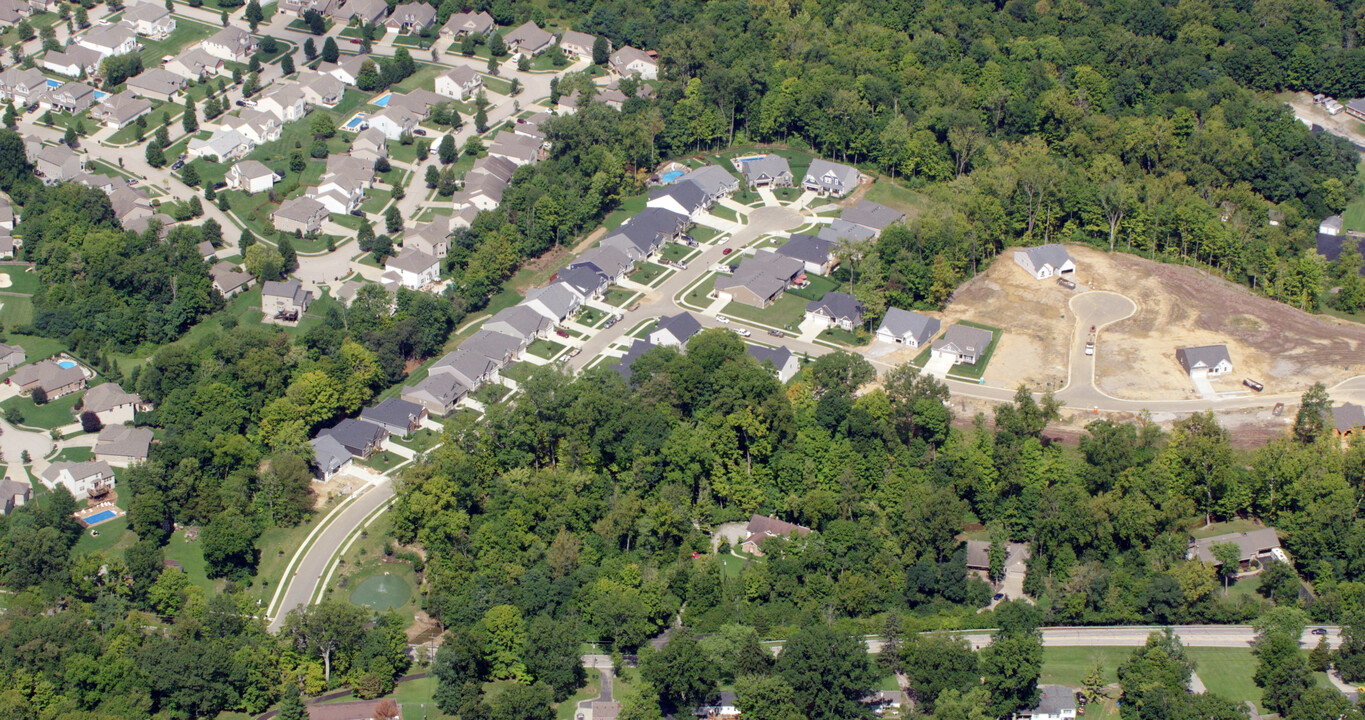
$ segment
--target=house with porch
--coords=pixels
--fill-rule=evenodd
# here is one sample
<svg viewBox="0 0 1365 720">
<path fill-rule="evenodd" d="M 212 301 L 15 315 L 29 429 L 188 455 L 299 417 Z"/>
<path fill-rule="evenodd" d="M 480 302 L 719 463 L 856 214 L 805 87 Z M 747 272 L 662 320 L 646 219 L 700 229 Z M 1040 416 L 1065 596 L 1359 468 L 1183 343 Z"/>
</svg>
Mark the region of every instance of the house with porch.
<svg viewBox="0 0 1365 720">
<path fill-rule="evenodd" d="M 941 320 L 899 308 L 888 308 L 875 334 L 879 341 L 895 344 L 903 344 L 913 349 L 919 348 L 937 335 L 941 328 Z"/>
<path fill-rule="evenodd" d="M 827 293 L 821 299 L 809 302 L 805 310 L 805 319 L 822 323 L 828 328 L 837 327 L 850 333 L 863 323 L 863 305 L 857 298 L 842 292 L 832 291 Z"/>
<path fill-rule="evenodd" d="M 931 353 L 936 357 L 950 358 L 953 365 L 962 364 L 974 364 L 984 356 L 993 338 L 992 331 L 958 324 L 949 327 L 943 338 L 932 342 Z"/>
</svg>

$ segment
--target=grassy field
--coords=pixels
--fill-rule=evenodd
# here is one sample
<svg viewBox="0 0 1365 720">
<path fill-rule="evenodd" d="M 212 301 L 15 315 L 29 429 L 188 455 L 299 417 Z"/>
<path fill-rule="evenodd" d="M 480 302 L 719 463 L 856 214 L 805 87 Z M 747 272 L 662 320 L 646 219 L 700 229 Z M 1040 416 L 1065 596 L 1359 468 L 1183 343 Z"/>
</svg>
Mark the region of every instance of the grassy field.
<svg viewBox="0 0 1365 720">
<path fill-rule="evenodd" d="M 882 204 L 905 213 L 908 218 L 912 218 L 926 208 L 928 201 L 923 195 L 904 187 L 889 179 L 883 177 L 869 187 L 864 195 L 865 199 Z"/>
<path fill-rule="evenodd" d="M 77 392 L 55 399 L 41 406 L 36 406 L 29 396 L 17 396 L 0 402 L 0 409 L 7 411 L 12 408 L 17 408 L 22 414 L 24 419 L 23 424 L 32 427 L 50 429 L 69 424 L 75 421 L 72 409 L 84 394 Z"/>
<path fill-rule="evenodd" d="M 393 92 L 405 93 L 418 88 L 430 90 L 434 90 L 435 78 L 446 69 L 439 66 L 426 63 L 418 63 L 418 69 L 414 74 L 390 87 Z"/>
<path fill-rule="evenodd" d="M 1252 701 L 1259 709 L 1263 690 L 1256 686 L 1252 679 L 1256 668 L 1256 660 L 1250 649 L 1234 648 L 1188 648 L 1187 653 L 1196 664 L 1195 670 L 1208 691 L 1239 701 Z"/>
<path fill-rule="evenodd" d="M 161 57 L 168 55 L 178 55 L 182 49 L 210 37 L 222 29 L 189 19 L 180 14 L 176 19 L 176 28 L 164 39 L 158 40 L 147 37 L 139 37 L 138 41 L 144 46 L 140 53 L 144 67 L 151 68 L 160 67 Z"/>
<path fill-rule="evenodd" d="M 758 308 L 732 301 L 723 308 L 723 314 L 780 329 L 794 330 L 803 319 L 806 305 L 811 301 L 787 291 L 765 308 Z"/>
<path fill-rule="evenodd" d="M 1240 533 L 1265 528 L 1264 524 L 1253 519 L 1235 519 L 1230 521 L 1215 523 L 1205 526 L 1197 526 L 1189 529 L 1189 534 L 1198 539 L 1233 533 Z"/>
<path fill-rule="evenodd" d="M 41 284 L 37 274 L 22 266 L 4 266 L 0 268 L 0 273 L 8 276 L 10 281 L 9 287 L 3 288 L 3 292 L 14 293 L 19 293 L 31 295 L 40 290 Z"/>
</svg>

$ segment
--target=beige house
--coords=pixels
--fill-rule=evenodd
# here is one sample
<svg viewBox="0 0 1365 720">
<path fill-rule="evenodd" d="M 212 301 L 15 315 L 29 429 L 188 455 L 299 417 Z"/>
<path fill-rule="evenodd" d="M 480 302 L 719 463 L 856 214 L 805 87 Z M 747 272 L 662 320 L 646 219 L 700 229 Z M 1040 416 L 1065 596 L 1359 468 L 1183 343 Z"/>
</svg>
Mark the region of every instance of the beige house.
<svg viewBox="0 0 1365 720">
<path fill-rule="evenodd" d="M 243 160 L 234 165 L 225 176 L 225 180 L 229 188 L 240 190 L 249 194 L 268 190 L 273 187 L 275 180 L 275 174 L 273 170 L 258 161 L 250 160 Z"/>
<path fill-rule="evenodd" d="M 124 468 L 146 460 L 148 456 L 150 445 L 154 437 L 153 432 L 145 428 L 135 428 L 124 425 L 108 425 L 99 432 L 93 452 L 96 460 L 105 462 L 111 466 Z"/>
<path fill-rule="evenodd" d="M 300 282 L 296 280 L 283 281 L 266 281 L 262 286 L 262 308 L 265 321 L 279 323 L 296 323 L 305 312 L 313 299 L 313 292 L 304 290 Z"/>
<path fill-rule="evenodd" d="M 435 83 L 435 94 L 463 101 L 475 95 L 483 84 L 481 75 L 467 66 L 458 66 L 447 71 L 436 78 Z"/>
<path fill-rule="evenodd" d="M 135 393 L 127 393 L 117 383 L 108 382 L 94 387 L 87 391 L 81 401 L 81 412 L 89 411 L 94 413 L 104 425 L 124 424 L 133 422 L 135 410 L 142 405 L 142 399 Z"/>
<path fill-rule="evenodd" d="M 323 204 L 314 199 L 306 197 L 301 197 L 286 201 L 272 213 L 272 222 L 276 230 L 281 232 L 292 233 L 296 231 L 306 235 L 320 231 L 322 222 L 328 218 L 328 210 Z"/>
<path fill-rule="evenodd" d="M 559 46 L 568 56 L 590 61 L 593 57 L 593 47 L 597 36 L 571 30 L 565 30 L 559 42 Z"/>
</svg>

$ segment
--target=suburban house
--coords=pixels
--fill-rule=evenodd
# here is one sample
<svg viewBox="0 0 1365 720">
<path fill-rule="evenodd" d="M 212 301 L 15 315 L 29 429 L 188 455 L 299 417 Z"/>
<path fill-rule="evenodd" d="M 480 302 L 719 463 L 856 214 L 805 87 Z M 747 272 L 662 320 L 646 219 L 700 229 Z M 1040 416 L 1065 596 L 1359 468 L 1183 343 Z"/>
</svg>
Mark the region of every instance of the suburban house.
<svg viewBox="0 0 1365 720">
<path fill-rule="evenodd" d="M 34 68 L 24 69 L 15 65 L 0 72 L 0 100 L 12 100 L 19 106 L 28 105 L 40 95 L 48 90 L 47 79 L 41 72 Z"/>
<path fill-rule="evenodd" d="M 740 165 L 740 171 L 749 187 L 753 189 L 764 187 L 790 187 L 794 179 L 787 159 L 781 155 L 772 154 L 744 160 Z"/>
<path fill-rule="evenodd" d="M 991 331 L 959 324 L 955 324 L 949 327 L 943 338 L 932 342 L 931 351 L 935 357 L 948 357 L 952 359 L 952 364 L 975 364 L 987 350 L 993 338 Z"/>
<path fill-rule="evenodd" d="M 211 56 L 227 61 L 245 63 L 255 54 L 258 48 L 258 41 L 243 29 L 230 25 L 204 41 L 200 47 Z"/>
<path fill-rule="evenodd" d="M 560 269 L 551 280 L 557 280 L 577 294 L 581 300 L 591 299 L 598 299 L 609 283 L 606 278 L 588 267 L 582 265 Z"/>
<path fill-rule="evenodd" d="M 820 238 L 816 236 L 804 234 L 795 234 L 785 243 L 775 250 L 779 255 L 800 260 L 804 265 L 806 272 L 821 275 L 828 275 L 838 263 L 838 258 L 834 256 L 835 243 Z"/>
<path fill-rule="evenodd" d="M 428 417 L 428 411 L 421 405 L 396 398 L 390 398 L 373 407 L 362 410 L 360 419 L 382 427 L 392 436 L 407 437 L 421 427 L 422 421 Z"/>
<path fill-rule="evenodd" d="M 481 75 L 469 67 L 461 65 L 446 71 L 437 77 L 435 81 L 435 93 L 442 96 L 462 101 L 474 96 L 483 84 Z"/>
<path fill-rule="evenodd" d="M 254 277 L 226 261 L 216 263 L 210 267 L 209 272 L 213 287 L 225 298 L 229 298 L 249 288 L 254 281 Z"/>
<path fill-rule="evenodd" d="M 634 376 L 633 363 L 650 350 L 658 347 L 647 340 L 635 339 L 626 353 L 619 358 L 615 364 L 610 367 L 629 383 Z"/>
<path fill-rule="evenodd" d="M 405 93 L 393 92 L 390 96 L 387 107 L 397 107 L 406 109 L 416 115 L 421 119 L 429 118 L 434 107 L 446 101 L 444 97 L 432 91 L 421 88 L 415 88 Z"/>
<path fill-rule="evenodd" d="M 771 363 L 773 369 L 780 382 L 786 383 L 800 370 L 800 363 L 797 357 L 785 346 L 770 348 L 759 345 L 745 345 L 746 353 L 760 364 Z"/>
<path fill-rule="evenodd" d="M 1041 280 L 1056 276 L 1071 274 L 1075 272 L 1075 264 L 1062 244 L 1053 243 L 1044 245 L 1019 249 L 1014 252 L 1014 262 L 1032 275 L 1036 279 Z"/>
<path fill-rule="evenodd" d="M 804 265 L 802 261 L 773 252 L 761 250 L 740 263 L 739 267 L 730 275 L 717 275 L 714 286 L 713 297 L 724 299 L 759 308 L 765 308 L 781 296 L 787 287 L 804 282 Z"/>
<path fill-rule="evenodd" d="M 348 214 L 359 208 L 364 198 L 365 182 L 358 178 L 341 175 L 332 175 L 321 180 L 319 185 L 306 188 L 304 194 L 308 198 L 315 199 L 325 207 L 329 213 Z"/>
<path fill-rule="evenodd" d="M 526 299 L 520 304 L 538 313 L 557 325 L 564 321 L 576 312 L 581 304 L 582 298 L 562 282 L 555 282 L 544 287 L 529 290 L 526 294 Z"/>
<path fill-rule="evenodd" d="M 677 183 L 693 183 L 702 190 L 706 197 L 709 205 L 724 197 L 727 197 L 739 189 L 739 180 L 721 167 L 716 165 L 708 165 L 689 171 Z"/>
<path fill-rule="evenodd" d="M 327 219 L 329 213 L 326 207 L 316 199 L 305 197 L 300 197 L 283 202 L 272 214 L 272 223 L 277 231 L 291 233 L 297 231 L 307 235 L 320 231 L 322 222 Z"/>
<path fill-rule="evenodd" d="M 302 118 L 306 111 L 306 104 L 303 91 L 296 83 L 279 83 L 257 99 L 257 107 L 260 111 L 273 113 L 283 123 L 293 122 Z"/>
<path fill-rule="evenodd" d="M 248 154 L 256 146 L 251 140 L 236 130 L 219 128 L 207 139 L 194 138 L 189 141 L 187 148 L 188 155 L 197 158 L 216 158 L 221 162 L 239 159 Z"/>
<path fill-rule="evenodd" d="M 80 114 L 95 104 L 95 89 L 83 83 L 74 81 L 65 83 L 60 87 L 49 91 L 40 97 L 40 108 L 73 114 Z"/>
<path fill-rule="evenodd" d="M 634 264 L 627 254 L 613 247 L 599 246 L 588 251 L 569 264 L 569 268 L 586 267 L 601 275 L 613 284 L 619 282 L 634 268 Z"/>
<path fill-rule="evenodd" d="M 780 520 L 771 517 L 754 514 L 745 528 L 746 535 L 740 544 L 741 549 L 750 554 L 759 557 L 764 555 L 761 546 L 768 538 L 790 536 L 805 537 L 811 532 L 809 528 Z"/>
<path fill-rule="evenodd" d="M 21 0 L 0 0 L 0 23 L 11 24 L 16 24 L 32 14 L 32 8 L 28 3 Z"/>
<path fill-rule="evenodd" d="M 330 16 L 335 10 L 338 4 L 337 0 L 281 0 L 278 6 L 279 12 L 286 13 L 301 17 L 310 11 L 314 11 L 324 16 Z"/>
<path fill-rule="evenodd" d="M 1225 375 L 1232 372 L 1233 368 L 1228 350 L 1226 345 L 1210 345 L 1194 347 L 1180 348 L 1176 350 L 1176 359 L 1184 370 L 1192 377 L 1205 377 Z"/>
<path fill-rule="evenodd" d="M 1336 236 L 1342 234 L 1343 226 L 1343 218 L 1339 215 L 1332 215 L 1322 220 L 1319 226 L 1318 233 Z"/>
<path fill-rule="evenodd" d="M 23 506 L 32 499 L 32 488 L 28 483 L 19 481 L 7 477 L 0 481 L 0 514 L 7 515 L 13 512 L 15 508 Z"/>
<path fill-rule="evenodd" d="M 406 234 L 403 240 L 403 248 L 416 250 L 438 258 L 444 257 L 448 254 L 450 246 L 450 236 L 449 219 L 444 216 L 438 215 L 433 217 L 433 222 L 417 225 L 412 232 Z"/>
<path fill-rule="evenodd" d="M 27 361 L 26 352 L 23 347 L 16 345 L 11 345 L 0 343 L 0 372 L 7 372 L 21 365 Z"/>
<path fill-rule="evenodd" d="M 106 127 L 120 129 L 134 123 L 137 118 L 148 114 L 151 110 L 151 101 L 140 98 L 125 90 L 119 93 L 105 96 L 91 111 L 91 116 Z"/>
<path fill-rule="evenodd" d="M 110 424 L 99 431 L 93 453 L 96 460 L 105 462 L 114 467 L 127 467 L 147 460 L 150 446 L 154 436 L 152 430 L 145 428 L 136 428 L 125 425 Z"/>
<path fill-rule="evenodd" d="M 183 51 L 177 56 L 163 65 L 164 69 L 186 79 L 200 80 L 210 76 L 223 74 L 225 70 L 224 60 L 210 54 L 201 47 L 196 46 Z"/>
<path fill-rule="evenodd" d="M 461 347 L 437 361 L 429 371 L 429 375 L 449 374 L 465 388 L 476 389 L 485 383 L 498 380 L 498 370 L 506 364 L 506 360 L 501 356 L 496 360 L 481 352 L 477 352 L 464 348 L 462 343 Z M 509 351 L 517 346 L 516 340 L 497 335 L 506 344 Z"/>
<path fill-rule="evenodd" d="M 532 342 L 531 337 L 518 337 L 488 330 L 481 329 L 460 345 L 459 351 L 488 358 L 499 369 L 513 362 Z"/>
<path fill-rule="evenodd" d="M 141 45 L 137 42 L 135 33 L 130 28 L 114 25 L 94 26 L 77 40 L 77 44 L 99 53 L 103 57 L 107 57 L 135 52 L 141 49 Z"/>
<path fill-rule="evenodd" d="M 220 119 L 220 128 L 235 130 L 257 145 L 277 140 L 281 136 L 283 124 L 277 116 L 273 113 L 251 108 L 245 108 L 236 116 L 225 116 Z"/>
<path fill-rule="evenodd" d="M 311 705 L 307 707 L 308 720 L 402 720 L 403 714 L 402 705 L 389 700 L 367 700 Z M 409 718 L 416 718 L 417 712 L 409 713 Z M 387 703 L 392 707 L 384 707 Z M 596 718 L 603 719 L 600 714 Z"/>
<path fill-rule="evenodd" d="M 1365 428 L 1365 408 L 1348 402 L 1332 407 L 1333 428 L 1337 437 L 1351 436 L 1356 438 Z M 0 357 L 4 357 L 1 352 Z"/>
<path fill-rule="evenodd" d="M 992 542 L 985 540 L 968 540 L 964 543 L 966 547 L 965 566 L 969 571 L 975 570 L 985 572 L 989 571 L 989 553 Z"/>
<path fill-rule="evenodd" d="M 528 342 L 547 335 L 554 322 L 540 313 L 521 304 L 501 310 L 483 323 L 482 329 L 503 334 Z"/>
<path fill-rule="evenodd" d="M 317 479 L 324 482 L 331 480 L 349 467 L 353 459 L 352 455 L 337 441 L 329 435 L 323 434 L 309 440 L 314 452 L 313 465 Z"/>
<path fill-rule="evenodd" d="M 608 64 L 611 71 L 621 77 L 633 74 L 638 75 L 643 79 L 647 80 L 658 79 L 658 61 L 648 53 L 627 45 L 617 50 L 610 55 Z"/>
<path fill-rule="evenodd" d="M 1077 705 L 1075 693 L 1071 688 L 1059 685 L 1039 685 L 1039 698 L 1037 706 L 1032 709 L 1015 713 L 1016 720 L 1075 720 L 1077 716 Z"/>
<path fill-rule="evenodd" d="M 861 180 L 861 175 L 857 169 L 846 165 L 835 163 L 822 159 L 814 159 L 808 169 L 803 181 L 803 187 L 807 190 L 821 194 L 842 197 L 856 189 Z"/>
<path fill-rule="evenodd" d="M 318 434 L 330 436 L 352 455 L 361 459 L 367 459 L 375 453 L 389 434 L 384 428 L 369 422 L 352 418 L 346 418 L 331 428 L 325 429 Z"/>
<path fill-rule="evenodd" d="M 593 47 L 597 36 L 571 30 L 565 30 L 558 43 L 566 55 L 589 61 L 593 60 Z"/>
<path fill-rule="evenodd" d="M 668 186 L 652 188 L 647 203 L 647 207 L 664 209 L 686 217 L 693 221 L 701 217 L 710 208 L 710 202 L 701 187 L 691 182 L 678 182 Z"/>
<path fill-rule="evenodd" d="M 647 207 L 627 219 L 610 237 L 622 236 L 629 239 L 645 257 L 650 256 L 669 241 L 677 240 L 692 223 L 688 216 L 659 207 Z"/>
<path fill-rule="evenodd" d="M 488 156 L 493 157 L 501 157 L 519 166 L 532 164 L 541 159 L 542 143 L 535 138 L 514 132 L 502 131 L 494 139 L 488 149 Z"/>
<path fill-rule="evenodd" d="M 317 68 L 317 72 L 331 75 L 347 85 L 355 86 L 362 66 L 366 62 L 374 62 L 365 55 L 347 55 L 339 58 L 339 63 L 320 63 Z"/>
<path fill-rule="evenodd" d="M 299 87 L 303 94 L 305 102 L 310 105 L 331 108 L 339 104 L 344 95 L 345 85 L 334 76 L 318 73 L 308 73 L 301 76 L 299 80 Z"/>
<path fill-rule="evenodd" d="M 851 242 L 870 241 L 877 237 L 878 231 L 848 221 L 841 218 L 835 218 L 830 224 L 822 227 L 816 235 L 820 238 L 836 244 Z"/>
<path fill-rule="evenodd" d="M 367 120 L 371 129 L 379 131 L 390 141 L 400 139 L 404 133 L 410 133 L 418 126 L 420 118 L 409 110 L 401 107 L 386 107 L 385 109 L 370 116 Z"/>
<path fill-rule="evenodd" d="M 384 265 L 387 271 L 396 273 L 402 286 L 412 290 L 420 290 L 439 281 L 440 265 L 438 258 L 415 249 L 406 249 L 398 255 L 389 257 Z"/>
<path fill-rule="evenodd" d="M 505 45 L 512 54 L 522 54 L 536 56 L 548 50 L 555 42 L 555 37 L 539 27 L 536 23 L 528 21 L 508 33 L 504 38 Z"/>
<path fill-rule="evenodd" d="M 404 387 L 400 396 L 404 400 L 420 405 L 432 414 L 447 415 L 468 392 L 468 389 L 452 373 L 433 373 L 415 385 Z"/>
<path fill-rule="evenodd" d="M 264 317 L 267 322 L 278 320 L 295 323 L 313 301 L 313 292 L 304 290 L 300 282 L 296 280 L 287 281 L 265 281 L 262 286 L 262 308 Z"/>
<path fill-rule="evenodd" d="M 656 346 L 683 348 L 691 338 L 702 331 L 702 325 L 689 313 L 684 312 L 673 316 L 664 316 L 660 318 L 656 325 L 649 333 L 648 338 L 650 343 Z"/>
<path fill-rule="evenodd" d="M 16 385 L 22 394 L 31 394 L 36 389 L 41 389 L 50 400 L 73 393 L 85 388 L 87 379 L 81 367 L 73 362 L 48 359 L 17 368 L 7 382 Z"/>
<path fill-rule="evenodd" d="M 77 78 L 84 74 L 89 77 L 94 75 L 98 72 L 103 57 L 98 51 L 79 45 L 71 45 L 63 51 L 48 51 L 42 58 L 43 67 L 55 73 L 70 77 Z"/>
<path fill-rule="evenodd" d="M 176 28 L 176 20 L 169 10 L 163 5 L 148 1 L 130 5 L 123 15 L 122 23 L 132 29 L 136 34 L 151 37 L 158 40 L 167 38 Z"/>
<path fill-rule="evenodd" d="M 276 173 L 262 163 L 252 160 L 244 160 L 233 165 L 225 175 L 225 180 L 229 188 L 238 190 L 251 194 L 268 190 L 273 187 L 276 179 Z"/>
<path fill-rule="evenodd" d="M 88 461 L 84 462 L 55 462 L 41 473 L 40 477 L 44 485 L 53 490 L 58 485 L 64 485 L 76 500 L 82 500 L 93 496 L 98 497 L 104 495 L 115 487 L 116 481 L 112 468 L 105 461 Z"/>
<path fill-rule="evenodd" d="M 398 32 L 417 32 L 434 25 L 436 19 L 437 11 L 434 6 L 419 2 L 412 2 L 395 6 L 384 22 L 385 27 Z"/>
<path fill-rule="evenodd" d="M 135 393 L 127 393 L 116 383 L 109 382 L 96 386 L 87 391 L 81 400 L 80 412 L 93 411 L 103 425 L 125 424 L 133 422 L 135 409 L 142 404 L 141 398 Z"/>
<path fill-rule="evenodd" d="M 135 76 L 128 78 L 125 82 L 126 90 L 136 96 L 157 100 L 164 102 L 169 102 L 184 89 L 187 83 L 185 78 L 160 68 L 151 68 Z"/>
<path fill-rule="evenodd" d="M 828 327 L 837 327 L 850 332 L 861 325 L 863 320 L 863 304 L 851 295 L 841 292 L 833 291 L 825 294 L 821 299 L 808 303 L 805 310 L 805 319 L 822 322 Z"/>
<path fill-rule="evenodd" d="M 440 31 L 441 35 L 459 39 L 466 35 L 487 36 L 493 32 L 496 26 L 493 17 L 484 11 L 475 12 L 468 11 L 452 14 Z"/>
<path fill-rule="evenodd" d="M 358 19 L 365 23 L 377 24 L 385 18 L 391 7 L 384 0 L 349 0 L 340 8 L 334 8 L 332 16 L 340 22 L 349 22 L 353 19 Z"/>
<path fill-rule="evenodd" d="M 1199 539 L 1191 538 L 1187 550 L 1187 559 L 1192 560 L 1197 559 L 1211 566 L 1221 565 L 1212 552 L 1213 545 L 1230 543 L 1237 544 L 1239 551 L 1239 570 L 1248 571 L 1254 563 L 1263 565 L 1265 560 L 1270 559 L 1284 561 L 1288 559 L 1280 548 L 1280 543 L 1277 532 L 1274 528 L 1263 528 L 1253 531 L 1220 535 Z"/>
<path fill-rule="evenodd" d="M 886 206 L 866 200 L 861 200 L 854 205 L 843 209 L 839 218 L 845 221 L 874 231 L 878 234 L 887 227 L 893 224 L 904 220 L 904 214 Z"/>
<path fill-rule="evenodd" d="M 892 307 L 887 309 L 880 324 L 875 333 L 878 340 L 890 343 L 907 345 L 912 348 L 918 348 L 931 340 L 941 329 L 941 320 L 898 308 Z"/>
<path fill-rule="evenodd" d="M 78 155 L 65 145 L 43 146 L 34 163 L 36 172 L 48 183 L 71 179 L 84 172 L 85 168 L 84 155 Z"/>
<path fill-rule="evenodd" d="M 349 156 L 373 163 L 379 159 L 388 157 L 387 139 L 382 131 L 372 128 L 368 128 L 358 133 L 349 150 Z"/>
</svg>

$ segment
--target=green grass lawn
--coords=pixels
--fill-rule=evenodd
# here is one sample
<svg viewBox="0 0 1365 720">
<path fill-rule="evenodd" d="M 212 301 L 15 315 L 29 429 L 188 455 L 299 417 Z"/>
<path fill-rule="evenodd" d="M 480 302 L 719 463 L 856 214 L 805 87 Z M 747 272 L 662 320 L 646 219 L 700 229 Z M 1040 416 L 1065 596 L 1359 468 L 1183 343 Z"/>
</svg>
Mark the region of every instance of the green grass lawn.
<svg viewBox="0 0 1365 720">
<path fill-rule="evenodd" d="M 1198 539 L 1226 534 L 1246 532 L 1265 528 L 1264 524 L 1252 519 L 1235 519 L 1230 521 L 1214 523 L 1207 526 L 1197 525 L 1189 529 L 1189 534 Z"/>
<path fill-rule="evenodd" d="M 403 709 L 404 717 L 431 720 L 442 720 L 453 717 L 441 713 L 435 704 L 434 697 L 438 681 L 433 676 L 404 681 L 397 685 L 393 693 L 384 697 L 393 698 Z M 357 699 L 354 695 L 348 695 L 329 701 L 324 704 L 353 701 Z M 420 672 L 421 668 L 414 668 L 411 672 Z M 220 719 L 225 716 L 220 714 Z"/>
<path fill-rule="evenodd" d="M 738 213 L 732 209 L 719 204 L 715 204 L 710 208 L 709 213 L 713 216 L 727 220 L 734 221 L 738 221 Z"/>
<path fill-rule="evenodd" d="M 646 262 L 642 262 L 628 276 L 631 280 L 641 284 L 648 285 L 668 271 L 665 267 L 654 263 Z"/>
<path fill-rule="evenodd" d="M 175 561 L 186 574 L 192 584 L 204 590 L 206 594 L 212 594 L 220 590 L 225 581 L 220 580 L 210 580 L 207 576 L 207 567 L 203 556 L 202 541 L 185 542 L 183 530 L 173 533 L 163 549 L 164 559 Z"/>
<path fill-rule="evenodd" d="M 992 340 L 985 350 L 978 358 L 975 364 L 966 364 L 956 365 L 949 371 L 949 375 L 968 378 L 975 380 L 981 378 L 990 361 L 1003 333 L 1002 329 L 968 321 L 958 321 L 962 325 L 987 330 L 992 333 Z"/>
<path fill-rule="evenodd" d="M 139 37 L 138 41 L 144 46 L 140 53 L 145 68 L 160 67 L 161 57 L 168 55 L 178 55 L 183 49 L 210 37 L 220 31 L 222 27 L 216 27 L 189 19 L 182 15 L 176 15 L 176 28 L 164 39 L 159 40 L 147 37 Z"/>
<path fill-rule="evenodd" d="M 618 287 L 611 287 L 604 293 L 603 300 L 607 304 L 619 307 L 625 307 L 634 298 L 640 294 L 637 292 Z"/>
<path fill-rule="evenodd" d="M 564 345 L 544 339 L 538 339 L 528 347 L 528 353 L 547 360 L 551 359 L 565 348 Z"/>
<path fill-rule="evenodd" d="M 828 277 L 811 274 L 807 274 L 808 285 L 804 288 L 790 288 L 785 292 L 810 300 L 818 300 L 822 298 L 829 292 L 837 290 L 848 292 L 848 287 L 840 284 Z"/>
<path fill-rule="evenodd" d="M 500 371 L 501 375 L 518 383 L 523 383 L 530 377 L 536 366 L 528 362 L 523 361 L 512 364 Z"/>
<path fill-rule="evenodd" d="M 435 35 L 424 38 L 416 34 L 404 33 L 396 36 L 393 40 L 394 46 L 413 48 L 424 50 L 430 47 L 441 39 Z"/>
<path fill-rule="evenodd" d="M 1257 662 L 1249 648 L 1189 648 L 1186 653 L 1196 664 L 1195 670 L 1208 691 L 1239 702 L 1250 701 L 1260 708 L 1262 690 L 1252 681 Z"/>
<path fill-rule="evenodd" d="M 664 245 L 660 253 L 662 258 L 673 262 L 677 262 L 682 261 L 691 256 L 696 250 L 684 244 L 671 242 Z"/>
<path fill-rule="evenodd" d="M 447 68 L 427 63 L 418 63 L 418 69 L 414 74 L 393 85 L 390 89 L 396 92 L 405 93 L 418 88 L 433 90 L 436 77 Z"/>
<path fill-rule="evenodd" d="M 78 392 L 55 399 L 41 406 L 35 405 L 31 397 L 25 396 L 12 397 L 0 403 L 0 409 L 7 411 L 11 408 L 17 408 L 23 415 L 23 424 L 32 427 L 50 429 L 76 422 L 72 410 L 84 393 Z"/>
<path fill-rule="evenodd" d="M 418 452 L 425 452 L 440 442 L 441 434 L 428 428 L 419 428 L 416 432 L 412 433 L 408 438 L 402 438 L 395 436 L 391 437 L 392 441 L 398 444 Z"/>
<path fill-rule="evenodd" d="M 382 451 L 376 453 L 366 460 L 358 461 L 363 465 L 379 472 L 386 472 L 402 462 L 403 458 L 389 451 Z"/>
<path fill-rule="evenodd" d="M 697 308 L 706 308 L 711 304 L 712 300 L 709 296 L 714 288 L 714 284 L 717 276 L 713 274 L 704 279 L 691 289 L 684 298 L 684 303 Z"/>
<path fill-rule="evenodd" d="M 9 296 L 0 298 L 0 322 L 7 328 L 21 327 L 30 324 L 33 319 L 33 309 L 32 300 L 27 297 L 18 297 Z M 30 358 L 34 357 L 30 353 Z"/>
<path fill-rule="evenodd" d="M 58 453 L 52 458 L 52 462 L 85 462 L 93 459 L 93 450 L 89 447 L 78 446 L 76 447 L 69 447 L 64 449 Z"/>
<path fill-rule="evenodd" d="M 604 219 L 602 227 L 610 231 L 619 227 L 623 222 L 636 214 L 644 208 L 648 199 L 647 195 L 643 194 L 626 198 L 617 209 L 608 214 Z"/>
<path fill-rule="evenodd" d="M 9 293 L 18 293 L 32 295 L 40 289 L 41 283 L 37 274 L 24 267 L 18 266 L 0 266 L 0 272 L 9 278 L 9 286 L 0 290 Z"/>
<path fill-rule="evenodd" d="M 483 85 L 491 92 L 503 95 L 511 95 L 511 82 L 502 78 L 483 74 Z"/>
<path fill-rule="evenodd" d="M 723 314 L 780 329 L 794 330 L 803 319 L 806 305 L 811 301 L 790 292 L 785 292 L 767 307 L 762 309 L 736 302 L 730 302 L 722 310 Z"/>
</svg>

